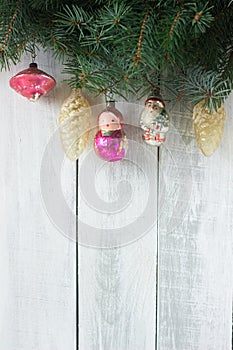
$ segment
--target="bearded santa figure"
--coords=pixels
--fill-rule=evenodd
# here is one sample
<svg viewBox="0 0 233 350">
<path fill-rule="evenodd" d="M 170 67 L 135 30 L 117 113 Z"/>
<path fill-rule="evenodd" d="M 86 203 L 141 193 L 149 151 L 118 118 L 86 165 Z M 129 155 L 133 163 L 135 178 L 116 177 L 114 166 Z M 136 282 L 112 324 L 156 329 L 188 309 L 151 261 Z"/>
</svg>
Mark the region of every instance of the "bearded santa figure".
<svg viewBox="0 0 233 350">
<path fill-rule="evenodd" d="M 143 131 L 143 138 L 146 143 L 151 145 L 160 146 L 164 142 L 166 138 L 166 134 L 169 129 L 169 117 L 165 109 L 165 105 L 162 99 L 156 97 L 150 96 L 152 97 L 148 97 L 145 103 L 145 107 L 141 115 L 140 122 L 140 126 Z"/>
</svg>

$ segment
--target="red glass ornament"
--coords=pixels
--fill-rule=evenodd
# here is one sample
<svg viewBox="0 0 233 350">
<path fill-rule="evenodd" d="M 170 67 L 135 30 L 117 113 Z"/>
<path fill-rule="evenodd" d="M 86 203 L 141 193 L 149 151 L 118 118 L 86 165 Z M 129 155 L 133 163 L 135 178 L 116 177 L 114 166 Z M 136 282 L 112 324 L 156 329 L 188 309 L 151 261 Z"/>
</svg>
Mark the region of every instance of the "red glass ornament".
<svg viewBox="0 0 233 350">
<path fill-rule="evenodd" d="M 40 97 L 48 92 L 55 87 L 56 83 L 55 79 L 51 76 L 43 71 L 38 69 L 36 63 L 31 63 L 28 69 L 22 71 L 18 73 L 10 79 L 10 87 L 14 89 L 18 93 L 27 98 L 31 101 L 37 101 Z"/>
</svg>

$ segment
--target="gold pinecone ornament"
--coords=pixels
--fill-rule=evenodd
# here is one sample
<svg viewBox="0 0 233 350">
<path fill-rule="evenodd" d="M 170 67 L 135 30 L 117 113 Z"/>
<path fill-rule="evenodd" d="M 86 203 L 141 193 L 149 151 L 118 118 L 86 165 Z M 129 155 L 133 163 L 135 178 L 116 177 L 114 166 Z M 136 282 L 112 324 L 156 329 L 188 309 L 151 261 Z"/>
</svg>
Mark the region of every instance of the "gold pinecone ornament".
<svg viewBox="0 0 233 350">
<path fill-rule="evenodd" d="M 58 121 L 59 124 L 60 136 L 63 148 L 66 155 L 70 160 L 77 160 L 81 154 L 84 150 L 87 144 L 90 130 L 91 120 L 91 109 L 89 104 L 87 100 L 83 97 L 81 89 L 73 89 L 71 94 L 64 102 L 61 109 Z"/>
<path fill-rule="evenodd" d="M 204 104 L 204 101 L 200 101 L 197 105 L 194 106 L 193 115 L 193 119 L 195 135 L 198 146 L 202 153 L 206 156 L 211 156 L 219 146 L 222 138 L 224 127 L 225 118 L 226 118 L 224 107 L 224 103 L 216 112 L 211 113 L 208 107 L 203 108 Z"/>
</svg>

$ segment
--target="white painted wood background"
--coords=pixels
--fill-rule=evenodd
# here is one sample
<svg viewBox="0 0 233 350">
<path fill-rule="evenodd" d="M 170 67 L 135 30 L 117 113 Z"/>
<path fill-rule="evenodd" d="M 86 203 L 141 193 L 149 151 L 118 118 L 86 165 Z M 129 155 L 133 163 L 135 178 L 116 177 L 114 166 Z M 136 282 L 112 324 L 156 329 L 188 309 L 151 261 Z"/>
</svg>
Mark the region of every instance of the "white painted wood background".
<svg viewBox="0 0 233 350">
<path fill-rule="evenodd" d="M 140 132 L 136 127 L 142 105 L 119 103 L 116 107 L 122 111 L 128 124 L 126 130 L 129 140 L 128 158 L 115 164 L 102 162 L 90 146 L 79 161 L 78 222 L 79 240 L 79 350 L 155 350 L 231 350 L 232 274 L 232 252 L 233 148 L 232 132 L 233 122 L 233 94 L 227 101 L 227 120 L 222 145 L 211 158 L 206 158 L 198 151 L 194 138 L 190 112 L 179 106 L 169 106 L 172 125 L 166 144 L 160 150 L 160 160 L 158 164 L 156 149 L 142 144 Z M 0 191 L 1 197 L 0 214 L 0 350 L 76 350 L 76 313 L 75 290 L 76 283 L 75 204 L 75 164 L 62 160 L 63 155 L 56 132 L 58 115 L 62 102 L 69 94 L 69 88 L 62 82 L 61 67 L 47 54 L 41 53 L 38 58 L 39 67 L 57 78 L 57 88 L 35 104 L 29 102 L 8 87 L 9 78 L 29 64 L 27 57 L 9 73 L 2 72 L 0 81 L 1 117 L 0 140 Z M 93 111 L 96 116 L 104 105 L 93 106 Z M 98 100 L 91 98 L 91 104 L 96 105 Z M 157 243 L 159 243 L 159 255 L 157 256 Z M 157 259 L 159 263 L 158 274 L 156 267 Z"/>
<path fill-rule="evenodd" d="M 50 155 L 48 165 L 47 179 L 41 179 L 41 166 L 47 144 L 54 134 L 57 127 L 57 119 L 62 102 L 67 95 L 67 90 L 61 82 L 63 78 L 60 73 L 60 68 L 49 55 L 40 54 L 38 58 L 39 67 L 56 77 L 58 85 L 54 91 L 36 103 L 31 103 L 13 91 L 9 86 L 9 78 L 21 70 L 28 67 L 30 58 L 26 58 L 10 72 L 1 72 L 0 77 L 1 120 L 0 135 L 0 194 L 1 198 L 0 207 L 0 287 L 0 350 L 46 350 L 75 349 L 76 320 L 75 311 L 75 243 L 63 235 L 71 235 L 75 228 L 69 217 L 60 214 L 66 224 L 67 231 L 63 234 L 56 228 L 49 218 L 41 193 L 41 180 L 49 184 L 52 197 L 54 178 L 62 174 L 56 174 L 56 162 L 62 152 L 59 146 L 50 149 Z M 70 188 L 71 204 L 75 197 L 74 170 L 63 166 L 63 183 L 64 193 Z M 55 208 L 57 203 L 53 200 Z"/>
</svg>

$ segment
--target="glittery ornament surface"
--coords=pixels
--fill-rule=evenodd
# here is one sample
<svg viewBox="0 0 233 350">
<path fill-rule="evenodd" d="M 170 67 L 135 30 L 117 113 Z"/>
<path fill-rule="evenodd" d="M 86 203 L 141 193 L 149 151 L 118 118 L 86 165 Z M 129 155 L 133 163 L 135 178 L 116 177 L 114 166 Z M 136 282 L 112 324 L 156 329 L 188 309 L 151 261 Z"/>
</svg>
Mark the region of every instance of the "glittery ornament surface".
<svg viewBox="0 0 233 350">
<path fill-rule="evenodd" d="M 220 144 L 224 128 L 225 114 L 224 105 L 221 106 L 216 112 L 210 113 L 209 108 L 207 107 L 203 109 L 204 101 L 200 101 L 194 108 L 193 113 L 193 119 L 195 135 L 197 142 L 199 148 L 205 156 L 210 156 L 213 154 Z"/>
<path fill-rule="evenodd" d="M 18 93 L 25 97 L 31 101 L 37 101 L 40 97 L 48 92 L 55 87 L 56 83 L 54 78 L 43 71 L 38 69 L 36 63 L 31 63 L 29 68 L 20 72 L 10 79 L 10 86 Z"/>
<path fill-rule="evenodd" d="M 122 159 L 125 157 L 127 146 L 127 139 L 123 129 L 123 118 L 120 112 L 114 107 L 111 106 L 102 112 L 101 112 L 98 118 L 99 126 L 99 130 L 96 135 L 94 141 L 94 145 L 96 153 L 103 159 L 107 161 L 117 161 Z"/>
<path fill-rule="evenodd" d="M 143 138 L 145 142 L 151 145 L 160 146 L 164 142 L 166 138 L 166 134 L 169 129 L 169 117 L 164 107 L 165 107 L 163 101 L 155 98 L 148 98 L 145 103 L 145 107 L 141 115 L 140 121 L 140 125 L 143 131 Z"/>
<path fill-rule="evenodd" d="M 91 120 L 91 109 L 88 101 L 84 98 L 82 94 L 81 89 L 73 89 L 71 94 L 64 102 L 61 109 L 59 117 L 59 123 L 60 135 L 64 151 L 67 157 L 71 160 L 77 160 L 85 148 L 88 140 L 90 130 Z"/>
</svg>

